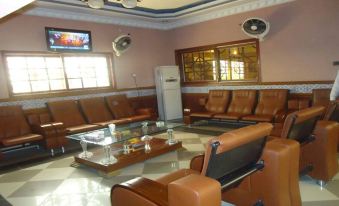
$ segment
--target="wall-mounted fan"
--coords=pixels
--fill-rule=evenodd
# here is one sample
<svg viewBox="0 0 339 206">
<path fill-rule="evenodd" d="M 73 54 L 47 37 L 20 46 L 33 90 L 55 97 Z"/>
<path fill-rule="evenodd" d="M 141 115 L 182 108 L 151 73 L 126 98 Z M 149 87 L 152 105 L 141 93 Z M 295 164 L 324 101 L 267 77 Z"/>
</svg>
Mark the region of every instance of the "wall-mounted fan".
<svg viewBox="0 0 339 206">
<path fill-rule="evenodd" d="M 123 53 L 128 50 L 132 42 L 132 40 L 130 36 L 130 34 L 126 34 L 128 35 L 122 35 L 117 37 L 112 43 L 113 49 L 116 55 L 116 56 L 120 56 Z"/>
<path fill-rule="evenodd" d="M 257 38 L 261 41 L 262 41 L 264 36 L 269 32 L 270 27 L 269 22 L 266 21 L 260 18 L 254 17 L 255 18 L 250 18 L 245 20 L 242 24 L 242 29 L 248 36 L 252 37 Z"/>
</svg>

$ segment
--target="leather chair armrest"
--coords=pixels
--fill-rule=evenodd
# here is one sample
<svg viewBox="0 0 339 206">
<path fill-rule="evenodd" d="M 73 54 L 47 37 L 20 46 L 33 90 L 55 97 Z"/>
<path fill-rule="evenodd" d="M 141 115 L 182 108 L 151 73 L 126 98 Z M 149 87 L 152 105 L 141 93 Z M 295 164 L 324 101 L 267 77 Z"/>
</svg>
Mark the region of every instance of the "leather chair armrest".
<svg viewBox="0 0 339 206">
<path fill-rule="evenodd" d="M 190 169 L 200 172 L 202 171 L 203 164 L 204 160 L 204 154 L 200 155 L 198 155 L 192 158 L 190 162 Z"/>
<path fill-rule="evenodd" d="M 41 135 L 45 137 L 43 138 L 51 138 L 56 136 L 56 131 L 53 125 L 51 124 L 43 124 L 39 125 L 31 125 L 32 130 L 33 132 Z"/>
<path fill-rule="evenodd" d="M 111 204 L 115 206 L 140 205 L 147 206 L 159 205 L 160 206 L 168 206 L 167 187 L 155 181 L 142 177 L 138 177 L 126 182 L 120 184 L 114 185 L 111 191 Z"/>
<path fill-rule="evenodd" d="M 199 105 L 201 106 L 205 106 L 207 102 L 208 98 L 199 98 Z"/>
<path fill-rule="evenodd" d="M 284 108 L 283 110 L 279 110 L 275 115 L 274 117 L 274 121 L 275 123 L 280 122 L 284 122 L 285 119 L 287 115 L 287 112 Z"/>
<path fill-rule="evenodd" d="M 53 125 L 56 131 L 59 136 L 62 135 L 64 135 L 65 136 L 67 132 L 66 128 L 62 122 L 52 122 L 51 124 Z"/>
<path fill-rule="evenodd" d="M 184 177 L 172 182 L 168 186 L 168 206 L 186 206 L 188 205 L 193 206 L 220 206 L 221 202 L 221 186 L 219 182 L 211 178 L 196 174 L 191 174 L 191 175 Z"/>
</svg>

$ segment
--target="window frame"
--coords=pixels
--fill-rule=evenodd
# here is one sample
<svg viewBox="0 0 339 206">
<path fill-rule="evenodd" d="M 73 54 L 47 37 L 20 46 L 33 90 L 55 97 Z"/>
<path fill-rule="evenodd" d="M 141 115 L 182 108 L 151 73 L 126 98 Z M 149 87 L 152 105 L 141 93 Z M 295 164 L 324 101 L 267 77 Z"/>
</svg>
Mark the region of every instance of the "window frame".
<svg viewBox="0 0 339 206">
<path fill-rule="evenodd" d="M 47 52 L 23 51 L 0 51 L 3 62 L 4 70 L 6 78 L 9 95 L 10 98 L 26 99 L 28 97 L 39 98 L 61 96 L 81 95 L 85 94 L 103 92 L 111 92 L 116 90 L 116 84 L 115 73 L 113 67 L 113 54 L 106 52 L 101 52 L 79 53 L 69 53 Z M 67 89 L 59 90 L 42 91 L 36 92 L 18 93 L 14 93 L 13 91 L 9 68 L 7 62 L 7 57 L 11 56 L 26 56 L 49 57 L 57 57 L 61 58 L 65 80 L 66 88 Z M 106 87 L 79 88 L 75 89 L 69 89 L 68 84 L 68 79 L 66 73 L 64 61 L 64 57 L 84 57 L 82 56 L 94 57 L 98 56 L 105 57 L 107 62 L 108 76 L 109 81 L 110 85 Z"/>
<path fill-rule="evenodd" d="M 259 40 L 255 38 L 250 38 L 252 39 L 248 39 L 236 41 L 221 43 L 195 47 L 175 50 L 175 62 L 179 67 L 181 78 L 181 84 L 184 86 L 193 86 L 216 85 L 250 85 L 254 83 L 261 83 L 261 66 Z M 258 67 L 257 72 L 258 74 L 256 79 L 252 80 L 221 80 L 219 60 L 220 60 L 218 49 L 221 48 L 240 45 L 249 43 L 255 43 L 257 52 L 257 63 Z M 217 77 L 216 80 L 203 80 L 189 81 L 185 81 L 185 72 L 184 72 L 182 56 L 184 53 L 205 51 L 208 50 L 214 50 L 214 53 L 216 61 L 216 69 L 217 67 L 216 73 Z"/>
</svg>

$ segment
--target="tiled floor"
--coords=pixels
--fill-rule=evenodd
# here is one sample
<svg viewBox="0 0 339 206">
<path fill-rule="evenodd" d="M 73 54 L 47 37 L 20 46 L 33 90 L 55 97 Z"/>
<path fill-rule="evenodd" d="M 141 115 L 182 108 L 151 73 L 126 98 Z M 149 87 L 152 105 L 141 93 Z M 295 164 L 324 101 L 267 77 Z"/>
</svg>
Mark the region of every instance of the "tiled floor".
<svg viewBox="0 0 339 206">
<path fill-rule="evenodd" d="M 135 164 L 116 172 L 115 176 L 109 177 L 105 177 L 101 176 L 95 171 L 86 167 L 72 167 L 73 157 L 68 157 L 7 173 L 0 175 L 0 194 L 12 204 L 16 206 L 59 206 L 68 205 L 77 206 L 101 206 L 110 205 L 110 201 L 109 196 L 111 187 L 115 184 L 140 176 L 154 179 L 181 168 L 188 168 L 190 159 L 194 156 L 204 151 L 204 145 L 211 136 L 180 131 L 175 131 L 175 137 L 183 142 L 184 149 L 173 152 L 148 160 L 143 163 Z M 339 206 L 339 174 L 322 189 L 312 180 L 306 177 L 301 178 L 300 185 L 303 205 L 310 206 Z"/>
</svg>

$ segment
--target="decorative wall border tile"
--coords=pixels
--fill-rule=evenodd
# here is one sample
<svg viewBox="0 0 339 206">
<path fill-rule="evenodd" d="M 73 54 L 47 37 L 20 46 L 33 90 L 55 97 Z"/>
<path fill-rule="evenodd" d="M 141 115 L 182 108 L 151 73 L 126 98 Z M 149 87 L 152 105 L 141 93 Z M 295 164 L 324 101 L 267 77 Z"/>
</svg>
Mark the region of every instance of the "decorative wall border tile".
<svg viewBox="0 0 339 206">
<path fill-rule="evenodd" d="M 247 89 L 253 89 L 257 90 L 264 89 L 289 89 L 291 93 L 312 93 L 313 88 L 314 89 L 325 89 L 332 88 L 333 84 L 298 84 L 294 85 L 256 85 L 236 86 L 212 86 L 192 87 L 183 87 L 182 90 L 183 93 L 208 93 L 209 90 L 222 89 L 232 90 Z"/>
<path fill-rule="evenodd" d="M 125 94 L 129 97 L 146 96 L 154 95 L 155 93 L 155 89 L 146 89 L 142 90 L 133 90 L 118 92 L 105 93 L 93 94 L 85 95 L 71 96 L 63 97 L 47 98 L 43 98 L 27 100 L 16 101 L 6 102 L 0 102 L 0 106 L 21 105 L 22 105 L 24 109 L 29 109 L 40 108 L 45 107 L 45 103 L 51 101 L 72 100 L 84 99 L 86 98 L 101 97 L 114 95 Z"/>
</svg>

